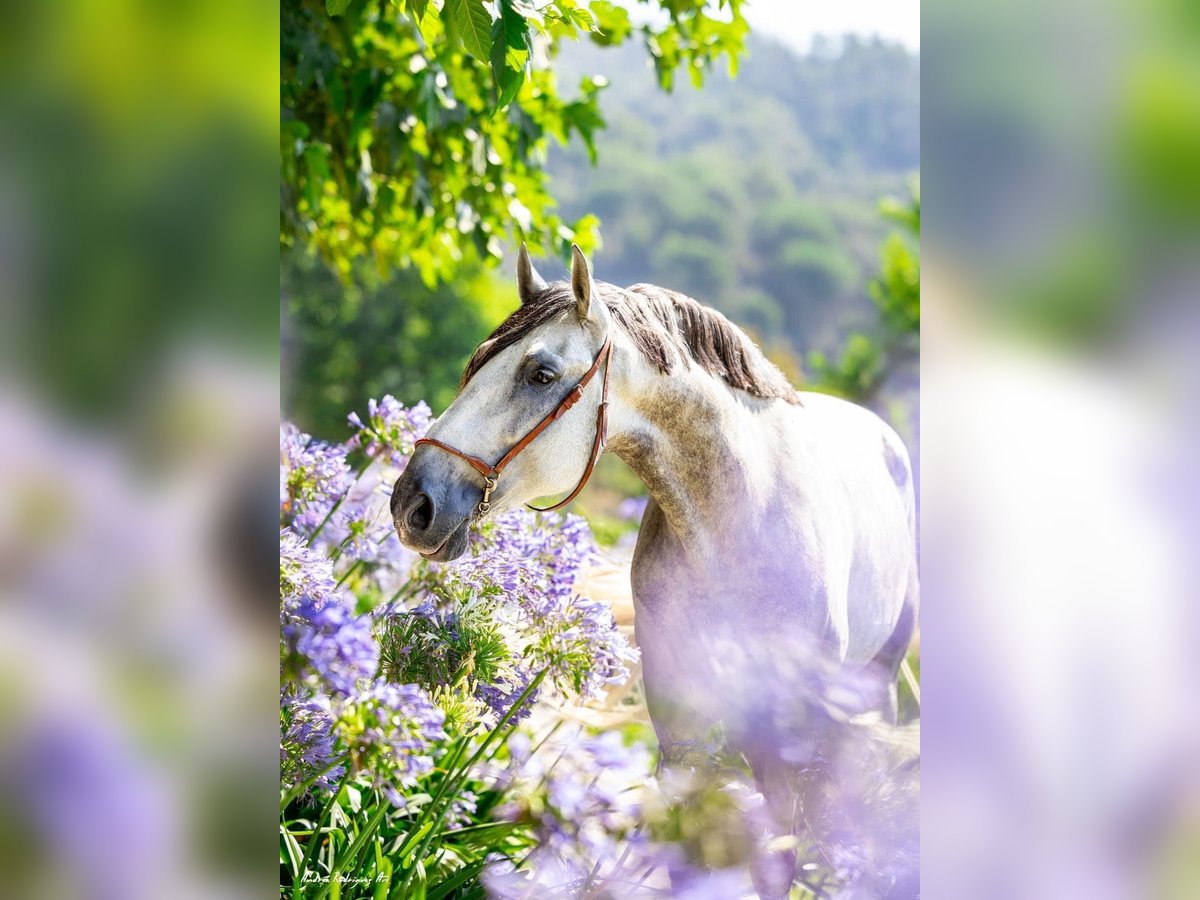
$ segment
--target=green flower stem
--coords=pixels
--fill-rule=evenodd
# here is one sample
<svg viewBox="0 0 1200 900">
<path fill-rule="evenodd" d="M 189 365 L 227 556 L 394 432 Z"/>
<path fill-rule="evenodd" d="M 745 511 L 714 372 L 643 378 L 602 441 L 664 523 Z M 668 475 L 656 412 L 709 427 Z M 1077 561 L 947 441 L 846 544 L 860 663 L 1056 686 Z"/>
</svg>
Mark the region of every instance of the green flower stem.
<svg viewBox="0 0 1200 900">
<path fill-rule="evenodd" d="M 347 771 L 331 795 L 314 826 L 313 832 L 307 843 L 298 878 L 302 895 L 304 891 L 303 882 L 304 875 L 313 859 L 318 845 L 321 841 L 321 829 L 330 817 L 332 809 L 344 787 L 348 784 L 352 774 L 348 764 Z"/>
<path fill-rule="evenodd" d="M 348 568 L 335 585 L 335 590 L 340 589 L 347 579 L 348 579 L 362 566 L 363 561 L 360 559 L 355 561 L 355 563 Z"/>
<path fill-rule="evenodd" d="M 544 679 L 548 670 L 542 670 L 536 675 L 504 716 L 484 739 L 472 757 L 456 773 L 452 766 L 448 768 L 446 778 L 433 801 L 423 811 L 422 818 L 429 815 L 447 793 L 452 796 L 459 790 L 472 768 L 479 760 L 498 736 L 504 731 L 527 700 L 536 690 Z M 437 809 L 434 825 L 424 839 L 413 858 L 415 863 L 423 859 L 436 828 L 441 822 L 449 806 L 448 802 Z M 416 868 L 415 864 L 406 869 L 404 878 L 392 896 L 396 898 L 406 897 L 409 883 Z M 453 784 L 453 790 L 447 790 Z"/>
<path fill-rule="evenodd" d="M 368 457 L 355 474 L 355 478 L 334 504 L 329 511 L 309 537 L 308 542 L 310 546 L 314 543 L 317 537 L 348 496 L 374 460 Z"/>
<path fill-rule="evenodd" d="M 281 800 L 280 809 L 281 813 L 296 799 L 302 794 L 313 787 L 318 780 L 332 770 L 343 763 L 344 759 L 338 758 L 303 782 L 299 783 L 285 794 Z"/>
</svg>

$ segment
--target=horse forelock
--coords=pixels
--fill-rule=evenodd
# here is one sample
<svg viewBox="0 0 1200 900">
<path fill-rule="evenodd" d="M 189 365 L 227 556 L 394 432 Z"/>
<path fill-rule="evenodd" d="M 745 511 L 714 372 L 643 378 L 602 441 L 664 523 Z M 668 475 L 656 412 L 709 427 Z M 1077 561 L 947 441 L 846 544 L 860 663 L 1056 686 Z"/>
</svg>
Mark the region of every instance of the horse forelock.
<svg viewBox="0 0 1200 900">
<path fill-rule="evenodd" d="M 751 395 L 767 399 L 781 399 L 797 405 L 800 401 L 799 394 L 779 369 L 767 359 L 744 331 L 718 312 L 681 293 L 648 284 L 637 284 L 625 289 L 601 281 L 596 285 L 612 318 L 631 339 L 644 358 L 664 374 L 671 374 L 686 356 L 710 374 Z M 465 386 L 490 359 L 534 330 L 573 308 L 576 302 L 569 282 L 554 282 L 531 297 L 499 325 L 475 351 L 465 369 L 459 387 Z"/>
</svg>

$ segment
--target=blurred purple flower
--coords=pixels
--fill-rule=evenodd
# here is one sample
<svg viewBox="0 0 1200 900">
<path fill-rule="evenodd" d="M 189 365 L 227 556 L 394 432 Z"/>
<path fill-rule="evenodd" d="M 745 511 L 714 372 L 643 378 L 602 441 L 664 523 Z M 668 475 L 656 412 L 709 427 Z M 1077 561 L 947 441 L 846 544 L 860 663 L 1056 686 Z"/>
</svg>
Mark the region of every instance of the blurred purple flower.
<svg viewBox="0 0 1200 900">
<path fill-rule="evenodd" d="M 372 622 L 369 616 L 355 617 L 340 600 L 329 600 L 319 606 L 309 598 L 303 597 L 296 607 L 299 621 L 284 626 L 283 633 L 286 644 L 308 661 L 312 668 L 334 692 L 344 695 L 354 693 L 358 679 L 373 677 L 378 667 L 378 648 L 372 632 Z"/>
<path fill-rule="evenodd" d="M 722 678 L 729 715 L 725 725 L 739 748 L 760 758 L 773 758 L 796 776 L 803 815 L 792 824 L 797 833 L 816 848 L 812 856 L 846 890 L 845 896 L 912 896 L 919 879 L 919 753 L 916 730 L 883 725 L 876 712 L 887 684 L 874 669 L 846 666 L 812 642 L 796 636 L 780 639 L 770 652 L 752 652 L 743 641 L 712 640 L 706 649 Z"/>
<path fill-rule="evenodd" d="M 28 832 L 47 849 L 34 884 L 53 885 L 52 893 L 110 900 L 141 900 L 160 896 L 167 887 L 167 869 L 176 863 L 179 815 L 157 767 L 126 740 L 112 721 L 105 721 L 92 710 L 76 710 L 72 717 L 60 717 L 66 710 L 58 710 L 54 717 L 39 722 L 14 746 L 5 747 L 9 758 L 0 776 L 6 783 L 7 805 L 16 816 L 6 824 L 15 827 L 19 817 L 22 834 Z"/>
<path fill-rule="evenodd" d="M 476 814 L 478 807 L 478 798 L 475 793 L 464 788 L 454 796 L 446 812 L 444 823 L 446 828 L 456 828 L 473 823 L 472 817 Z"/>
<path fill-rule="evenodd" d="M 486 883 L 494 896 L 510 896 L 507 889 L 521 884 L 546 890 L 579 889 L 583 883 L 598 883 L 637 871 L 654 852 L 639 829 L 642 822 L 642 790 L 652 779 L 651 755 L 642 743 L 625 744 L 620 732 L 610 731 L 594 736 L 580 734 L 552 741 L 530 755 L 528 737 L 518 732 L 508 742 L 511 766 L 517 773 L 512 798 L 500 813 L 509 819 L 531 821 L 539 849 L 521 877 L 506 877 L 502 869 L 495 870 Z"/>
<path fill-rule="evenodd" d="M 352 483 L 351 471 L 347 462 L 345 448 L 329 445 L 301 432 L 291 423 L 285 422 L 280 424 L 280 499 L 281 521 L 290 522 L 299 533 L 311 533 L 317 528 Z"/>
<path fill-rule="evenodd" d="M 640 523 L 647 507 L 649 498 L 645 496 L 631 497 L 624 500 L 618 505 L 617 514 L 620 518 L 633 523 Z"/>
</svg>

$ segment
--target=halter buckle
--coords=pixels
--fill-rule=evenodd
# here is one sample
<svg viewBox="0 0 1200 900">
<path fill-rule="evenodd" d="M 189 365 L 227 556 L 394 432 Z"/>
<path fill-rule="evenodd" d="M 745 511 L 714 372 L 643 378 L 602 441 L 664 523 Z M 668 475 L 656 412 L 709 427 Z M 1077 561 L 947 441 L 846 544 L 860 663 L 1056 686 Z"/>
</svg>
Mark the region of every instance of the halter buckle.
<svg viewBox="0 0 1200 900">
<path fill-rule="evenodd" d="M 490 497 L 496 486 L 497 478 L 492 476 L 485 476 L 485 485 L 482 498 L 478 508 L 478 515 L 481 517 L 489 512 L 490 508 Z"/>
</svg>

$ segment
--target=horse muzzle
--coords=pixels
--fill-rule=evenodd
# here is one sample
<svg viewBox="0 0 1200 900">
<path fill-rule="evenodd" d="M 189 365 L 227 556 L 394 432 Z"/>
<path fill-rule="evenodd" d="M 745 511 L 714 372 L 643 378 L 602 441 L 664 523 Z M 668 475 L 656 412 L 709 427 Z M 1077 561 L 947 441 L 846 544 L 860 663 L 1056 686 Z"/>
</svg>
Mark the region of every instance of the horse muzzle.
<svg viewBox="0 0 1200 900">
<path fill-rule="evenodd" d="M 421 477 L 421 467 L 416 466 L 414 458 L 396 481 L 392 493 L 390 506 L 397 535 L 403 545 L 432 561 L 445 562 L 459 557 L 466 551 L 468 534 L 475 505 L 474 498 L 468 490 L 438 490 L 438 485 L 445 485 L 445 479 L 428 479 Z"/>
</svg>

